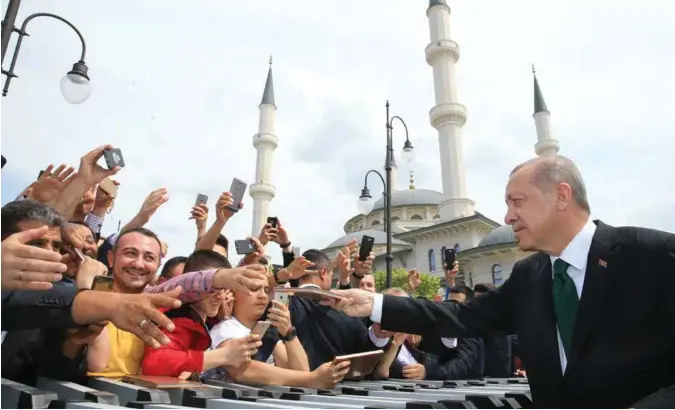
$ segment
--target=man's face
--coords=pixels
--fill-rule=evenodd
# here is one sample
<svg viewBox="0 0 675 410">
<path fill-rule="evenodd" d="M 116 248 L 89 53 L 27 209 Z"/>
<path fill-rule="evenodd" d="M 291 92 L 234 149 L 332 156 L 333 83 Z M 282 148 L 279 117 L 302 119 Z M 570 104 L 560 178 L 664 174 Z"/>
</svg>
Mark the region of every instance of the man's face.
<svg viewBox="0 0 675 410">
<path fill-rule="evenodd" d="M 227 258 L 228 257 L 227 252 L 227 251 L 223 246 L 219 245 L 214 245 L 213 250 L 214 251 Z"/>
<path fill-rule="evenodd" d="M 212 317 L 217 315 L 220 308 L 223 302 L 225 291 L 220 289 L 219 291 L 211 293 L 211 295 L 205 298 L 198 302 L 194 302 L 194 307 L 198 312 L 202 312 L 208 317 Z"/>
<path fill-rule="evenodd" d="M 545 192 L 532 183 L 534 167 L 526 165 L 511 176 L 506 188 L 506 194 L 507 212 L 505 216 L 505 223 L 511 225 L 513 229 L 520 248 L 529 251 L 540 250 L 545 243 L 545 238 L 553 232 L 557 215 L 557 199 L 555 189 Z"/>
<path fill-rule="evenodd" d="M 67 223 L 65 227 L 65 231 L 68 236 L 77 239 L 83 243 L 82 253 L 87 256 L 96 259 L 98 250 L 98 246 L 93 234 L 89 228 L 85 226 L 78 224 L 71 223 Z"/>
<path fill-rule="evenodd" d="M 270 301 L 270 293 L 271 289 L 269 285 L 269 281 L 265 280 L 260 288 L 252 292 L 244 291 L 236 291 L 234 294 L 235 298 L 234 305 L 234 311 L 239 314 L 246 314 L 246 315 L 256 319 L 260 318 L 263 314 Z"/>
<path fill-rule="evenodd" d="M 451 292 L 449 295 L 449 300 L 452 300 L 462 304 L 466 302 L 466 296 L 464 293 L 458 292 Z"/>
<path fill-rule="evenodd" d="M 33 240 L 27 243 L 27 245 L 33 246 L 52 251 L 60 253 L 62 245 L 61 228 L 57 226 L 58 227 L 50 227 L 46 235 L 39 239 Z M 17 232 L 22 232 L 27 230 L 36 229 L 45 225 L 41 222 L 28 220 L 17 223 Z"/>
<path fill-rule="evenodd" d="M 375 281 L 373 275 L 367 274 L 361 280 L 359 286 L 360 289 L 370 292 L 375 292 Z"/>
<path fill-rule="evenodd" d="M 145 287 L 151 281 L 158 269 L 160 261 L 160 246 L 156 239 L 137 232 L 133 232 L 122 236 L 118 241 L 112 262 L 113 271 L 113 275 L 116 282 L 121 282 L 124 288 L 130 291 L 142 291 Z"/>
</svg>

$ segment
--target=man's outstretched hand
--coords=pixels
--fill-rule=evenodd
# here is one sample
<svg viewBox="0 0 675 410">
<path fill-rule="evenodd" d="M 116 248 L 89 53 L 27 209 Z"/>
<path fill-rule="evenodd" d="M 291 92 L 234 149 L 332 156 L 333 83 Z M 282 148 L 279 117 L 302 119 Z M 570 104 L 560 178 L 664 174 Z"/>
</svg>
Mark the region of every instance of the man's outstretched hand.
<svg viewBox="0 0 675 410">
<path fill-rule="evenodd" d="M 261 288 L 265 282 L 267 269 L 264 265 L 257 264 L 255 265 L 249 265 L 241 267 L 229 269 L 219 269 L 214 278 L 213 287 L 219 289 L 229 289 L 233 291 L 254 291 Z"/>
<path fill-rule="evenodd" d="M 374 299 L 374 293 L 358 289 L 351 289 L 347 290 L 332 290 L 331 293 L 344 297 L 340 300 L 332 298 L 322 301 L 322 304 L 342 312 L 349 316 L 356 317 L 369 317 L 372 315 Z"/>
</svg>

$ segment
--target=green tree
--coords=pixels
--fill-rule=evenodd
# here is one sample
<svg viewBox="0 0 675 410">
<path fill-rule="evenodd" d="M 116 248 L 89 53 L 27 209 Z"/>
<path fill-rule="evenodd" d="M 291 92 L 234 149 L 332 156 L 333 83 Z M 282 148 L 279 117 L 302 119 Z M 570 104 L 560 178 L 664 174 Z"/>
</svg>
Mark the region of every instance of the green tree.
<svg viewBox="0 0 675 410">
<path fill-rule="evenodd" d="M 420 273 L 421 284 L 414 296 L 423 296 L 432 300 L 437 293 L 440 286 L 440 277 L 428 274 Z M 408 270 L 401 268 L 392 270 L 392 287 L 396 287 L 401 288 L 407 291 L 408 275 Z M 380 292 L 386 288 L 386 273 L 383 271 L 377 271 L 375 274 L 376 291 Z"/>
</svg>

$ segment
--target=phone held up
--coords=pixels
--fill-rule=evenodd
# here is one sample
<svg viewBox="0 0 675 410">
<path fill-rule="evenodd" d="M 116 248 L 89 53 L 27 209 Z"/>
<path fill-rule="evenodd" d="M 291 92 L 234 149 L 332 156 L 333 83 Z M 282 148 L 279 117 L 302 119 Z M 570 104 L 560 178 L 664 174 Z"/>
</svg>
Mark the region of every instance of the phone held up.
<svg viewBox="0 0 675 410">
<path fill-rule="evenodd" d="M 278 218 L 276 217 L 267 217 L 267 224 L 271 224 L 272 228 L 278 228 Z"/>
<path fill-rule="evenodd" d="M 265 334 L 271 325 L 271 322 L 267 321 L 258 321 L 255 326 L 250 333 L 259 335 L 262 338 Z"/>
<path fill-rule="evenodd" d="M 204 205 L 206 204 L 208 200 L 208 196 L 204 194 L 198 194 L 195 202 L 195 206 Z"/>
<path fill-rule="evenodd" d="M 92 285 L 91 289 L 97 291 L 103 291 L 108 292 L 112 291 L 113 287 L 113 278 L 109 276 L 95 276 Z"/>
<path fill-rule="evenodd" d="M 444 252 L 444 261 L 448 270 L 452 270 L 452 268 L 456 260 L 456 256 L 455 249 L 451 248 L 446 248 Z"/>
<path fill-rule="evenodd" d="M 233 203 L 227 207 L 230 211 L 234 212 L 238 212 L 240 209 L 240 205 L 242 201 L 247 187 L 246 183 L 236 178 L 233 178 L 232 184 L 230 188 L 230 192 L 232 196 Z"/>
<path fill-rule="evenodd" d="M 108 169 L 112 169 L 118 166 L 123 168 L 125 165 L 124 159 L 121 150 L 118 148 L 114 148 L 112 149 L 104 149 L 103 154 Z"/>
<path fill-rule="evenodd" d="M 248 239 L 243 239 L 245 240 L 235 240 L 235 247 L 237 254 L 242 255 L 247 255 L 252 253 L 256 251 L 256 246 L 254 242 L 252 240 Z"/>
<path fill-rule="evenodd" d="M 374 237 L 373 237 L 367 235 L 363 235 L 359 250 L 359 261 L 366 261 L 372 251 L 374 243 Z"/>
</svg>

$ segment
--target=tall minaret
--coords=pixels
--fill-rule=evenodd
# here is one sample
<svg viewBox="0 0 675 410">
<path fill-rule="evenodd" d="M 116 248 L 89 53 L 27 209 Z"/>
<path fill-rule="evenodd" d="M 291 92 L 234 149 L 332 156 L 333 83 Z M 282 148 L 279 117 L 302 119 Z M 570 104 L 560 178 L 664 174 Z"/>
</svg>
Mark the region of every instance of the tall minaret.
<svg viewBox="0 0 675 410">
<path fill-rule="evenodd" d="M 392 157 L 391 178 L 391 188 L 392 192 L 398 190 L 397 179 L 397 166 L 395 158 L 395 156 L 392 152 Z M 385 160 L 385 164 L 383 168 L 385 173 L 386 173 L 386 158 Z"/>
<path fill-rule="evenodd" d="M 436 105 L 431 109 L 430 118 L 432 126 L 438 130 L 444 200 L 439 205 L 440 220 L 450 220 L 469 216 L 474 214 L 474 202 L 468 198 L 465 173 L 463 162 L 461 130 L 467 119 L 466 108 L 457 102 L 457 84 L 455 76 L 455 65 L 459 58 L 459 47 L 457 43 L 451 40 L 450 25 L 450 9 L 445 0 L 430 0 L 427 15 L 429 19 L 430 37 L 430 42 L 425 51 L 427 63 L 433 67 L 435 98 Z"/>
<path fill-rule="evenodd" d="M 559 150 L 559 141 L 553 138 L 551 126 L 550 115 L 545 102 L 536 76 L 536 72 L 534 66 L 532 66 L 532 71 L 534 78 L 534 112 L 533 117 L 535 121 L 538 142 L 534 145 L 536 155 L 540 156 L 555 156 Z"/>
<path fill-rule="evenodd" d="M 258 236 L 268 216 L 270 203 L 275 196 L 276 189 L 271 180 L 271 174 L 273 154 L 278 144 L 278 139 L 275 133 L 275 121 L 277 108 L 275 104 L 272 71 L 272 57 L 270 57 L 268 74 L 261 102 L 259 106 L 259 132 L 253 136 L 253 146 L 257 149 L 256 172 L 255 182 L 249 185 L 249 193 L 253 200 L 253 210 L 252 233 L 254 237 Z"/>
</svg>

